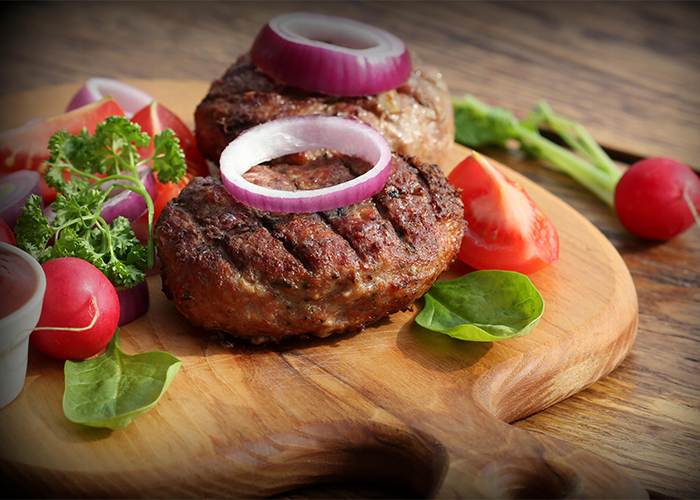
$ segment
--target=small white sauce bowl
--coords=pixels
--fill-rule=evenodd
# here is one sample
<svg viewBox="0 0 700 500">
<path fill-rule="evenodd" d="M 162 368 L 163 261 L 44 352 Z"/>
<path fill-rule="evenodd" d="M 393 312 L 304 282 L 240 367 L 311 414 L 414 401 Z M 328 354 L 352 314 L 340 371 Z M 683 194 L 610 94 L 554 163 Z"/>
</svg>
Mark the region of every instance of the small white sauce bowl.
<svg viewBox="0 0 700 500">
<path fill-rule="evenodd" d="M 39 263 L 30 255 L 17 247 L 0 241 L 0 249 L 16 255 L 28 263 L 36 278 L 36 287 L 28 300 L 15 311 L 0 319 L 0 409 L 11 403 L 19 395 L 23 388 L 26 376 L 28 360 L 29 338 L 40 318 L 46 286 L 46 278 L 43 270 Z M 6 300 L 6 297 L 0 297 L 0 300 Z"/>
</svg>

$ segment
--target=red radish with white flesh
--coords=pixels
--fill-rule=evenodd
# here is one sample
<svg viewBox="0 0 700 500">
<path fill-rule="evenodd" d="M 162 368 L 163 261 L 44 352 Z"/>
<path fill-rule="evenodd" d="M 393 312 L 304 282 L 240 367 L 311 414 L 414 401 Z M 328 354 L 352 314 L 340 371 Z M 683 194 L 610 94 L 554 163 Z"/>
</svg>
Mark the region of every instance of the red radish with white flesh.
<svg viewBox="0 0 700 500">
<path fill-rule="evenodd" d="M 410 56 L 404 42 L 394 35 L 381 29 L 354 20 L 307 12 L 295 12 L 280 15 L 270 20 L 257 35 L 250 52 L 252 61 L 267 74 L 286 84 L 312 91 L 335 95 L 374 95 L 394 89 L 406 82 L 411 72 Z"/>
<path fill-rule="evenodd" d="M 665 241 L 684 232 L 695 222 L 700 225 L 698 214 L 700 210 L 700 177 L 687 166 L 677 161 L 667 158 L 648 158 L 633 164 L 623 175 L 616 186 L 614 203 L 616 212 L 622 224 L 632 233 L 639 237 L 652 240 Z"/>
<path fill-rule="evenodd" d="M 274 212 L 305 213 L 331 210 L 356 203 L 371 197 L 382 189 L 390 173 L 392 157 L 390 147 L 382 135 L 370 126 L 348 117 L 320 115 L 304 115 L 273 120 L 247 130 L 231 142 L 222 153 L 220 160 L 220 168 L 222 180 L 228 192 L 241 203 L 260 209 Z M 242 175 L 255 165 L 289 154 L 330 148 L 346 155 L 361 158 L 373 165 L 367 172 L 349 181 L 334 186 L 311 190 L 285 191 L 273 189 L 248 182 Z"/>
<path fill-rule="evenodd" d="M 45 262 L 42 266 L 46 276 L 46 287 L 41 316 L 37 325 L 30 337 L 30 341 L 39 351 L 54 358 L 75 360 L 86 359 L 99 353 L 106 347 L 116 331 L 120 315 L 120 305 L 116 290 L 110 281 L 96 267 L 84 260 L 72 257 L 62 257 Z"/>
<path fill-rule="evenodd" d="M 41 176 L 37 171 L 29 170 L 22 170 L 11 173 L 0 178 L 0 216 L 12 230 L 16 224 L 17 219 L 22 213 L 21 207 L 32 193 L 42 197 L 42 189 Z"/>
<path fill-rule="evenodd" d="M 118 103 L 123 110 L 126 117 L 130 118 L 139 111 L 150 104 L 155 99 L 146 92 L 138 88 L 115 79 L 98 77 L 94 77 L 87 80 L 83 87 L 77 92 L 67 107 L 66 112 L 68 112 L 110 96 Z"/>
</svg>

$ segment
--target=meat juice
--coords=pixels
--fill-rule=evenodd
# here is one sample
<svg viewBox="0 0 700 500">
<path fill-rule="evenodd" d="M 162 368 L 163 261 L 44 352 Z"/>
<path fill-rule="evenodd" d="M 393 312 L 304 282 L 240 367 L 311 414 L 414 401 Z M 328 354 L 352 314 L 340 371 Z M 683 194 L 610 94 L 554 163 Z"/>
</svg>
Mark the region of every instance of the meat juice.
<svg viewBox="0 0 700 500">
<path fill-rule="evenodd" d="M 31 266 L 23 259 L 19 256 L 3 248 L 0 248 L 0 319 L 5 318 L 22 307 L 32 296 L 36 291 L 38 284 L 37 276 Z"/>
</svg>

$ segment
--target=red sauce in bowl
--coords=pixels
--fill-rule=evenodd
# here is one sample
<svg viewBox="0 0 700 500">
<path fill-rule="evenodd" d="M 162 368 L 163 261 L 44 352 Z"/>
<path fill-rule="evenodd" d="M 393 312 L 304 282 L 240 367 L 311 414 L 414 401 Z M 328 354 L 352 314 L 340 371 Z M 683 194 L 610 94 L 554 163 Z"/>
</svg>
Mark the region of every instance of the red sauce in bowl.
<svg viewBox="0 0 700 500">
<path fill-rule="evenodd" d="M 29 263 L 19 256 L 3 248 L 0 248 L 0 319 L 8 316 L 19 309 L 26 304 L 36 291 L 38 284 L 38 278 Z"/>
</svg>

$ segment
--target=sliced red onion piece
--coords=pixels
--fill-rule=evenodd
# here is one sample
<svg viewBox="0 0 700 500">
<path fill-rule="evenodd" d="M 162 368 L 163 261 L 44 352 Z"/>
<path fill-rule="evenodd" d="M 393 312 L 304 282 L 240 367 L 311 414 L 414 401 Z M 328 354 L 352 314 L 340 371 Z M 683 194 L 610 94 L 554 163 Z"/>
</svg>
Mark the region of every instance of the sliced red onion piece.
<svg viewBox="0 0 700 500">
<path fill-rule="evenodd" d="M 223 182 L 229 193 L 240 202 L 256 208 L 275 212 L 304 213 L 331 210 L 356 203 L 371 197 L 382 189 L 390 173 L 392 154 L 386 139 L 372 127 L 353 118 L 322 115 L 305 115 L 274 120 L 249 129 L 232 141 L 224 150 L 220 158 L 220 170 Z M 363 174 L 349 181 L 333 186 L 314 190 L 282 191 L 254 184 L 241 177 L 251 167 L 284 155 L 318 149 L 331 149 L 347 155 L 361 158 L 375 166 Z"/>
<path fill-rule="evenodd" d="M 147 210 L 147 202 L 141 195 L 125 188 L 116 187 L 113 191 L 109 199 L 103 203 L 101 210 L 101 217 L 109 224 L 119 216 L 124 216 L 131 222 L 133 222 L 143 215 Z M 156 191 L 156 182 L 153 174 L 150 168 L 146 166 L 142 166 L 139 170 L 139 177 L 149 195 L 154 199 Z M 117 182 L 123 184 L 133 184 L 133 182 L 127 181 L 113 181 L 102 186 L 107 188 L 109 184 Z"/>
<path fill-rule="evenodd" d="M 120 317 L 118 323 L 119 327 L 129 324 L 147 313 L 150 305 L 150 297 L 148 284 L 146 280 L 143 281 L 131 288 L 116 287 L 118 297 L 120 304 Z"/>
<path fill-rule="evenodd" d="M 250 50 L 251 60 L 267 74 L 286 84 L 312 91 L 328 94 L 353 96 L 360 95 L 373 95 L 394 89 L 406 82 L 411 72 L 410 56 L 403 41 L 389 32 L 354 20 L 307 12 L 294 12 L 280 15 L 270 20 L 258 34 Z"/>
<path fill-rule="evenodd" d="M 21 207 L 23 206 L 30 194 L 36 194 L 42 197 L 41 176 L 37 171 L 31 170 L 20 170 L 1 177 L 0 178 L 0 216 L 8 225 L 13 230 L 18 218 L 22 213 Z M 41 205 L 43 209 L 43 200 Z"/>
<path fill-rule="evenodd" d="M 124 111 L 127 118 L 130 118 L 139 111 L 154 101 L 154 98 L 142 90 L 138 88 L 115 79 L 99 77 L 94 77 L 87 80 L 84 86 L 78 91 L 69 104 L 66 110 L 67 112 L 72 110 L 100 100 L 105 97 L 110 96 L 117 102 Z"/>
</svg>

